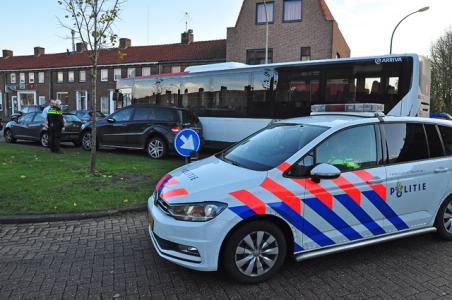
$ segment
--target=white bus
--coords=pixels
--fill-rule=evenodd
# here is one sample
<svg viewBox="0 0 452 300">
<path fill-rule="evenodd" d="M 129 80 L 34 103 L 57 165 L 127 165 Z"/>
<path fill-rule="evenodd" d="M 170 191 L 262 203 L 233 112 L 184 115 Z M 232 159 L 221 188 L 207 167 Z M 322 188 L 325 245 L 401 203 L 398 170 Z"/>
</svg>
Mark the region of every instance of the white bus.
<svg viewBox="0 0 452 300">
<path fill-rule="evenodd" d="M 382 111 L 387 115 L 404 116 L 429 116 L 430 108 L 430 65 L 428 60 L 415 54 L 358 58 L 336 59 L 251 66 L 237 63 L 230 63 L 191 67 L 181 73 L 156 75 L 118 80 L 117 87 L 120 93 L 118 107 L 134 103 L 145 103 L 183 107 L 189 109 L 199 116 L 203 126 L 204 138 L 207 144 L 221 146 L 239 141 L 275 120 L 309 115 L 313 112 L 359 112 Z"/>
</svg>

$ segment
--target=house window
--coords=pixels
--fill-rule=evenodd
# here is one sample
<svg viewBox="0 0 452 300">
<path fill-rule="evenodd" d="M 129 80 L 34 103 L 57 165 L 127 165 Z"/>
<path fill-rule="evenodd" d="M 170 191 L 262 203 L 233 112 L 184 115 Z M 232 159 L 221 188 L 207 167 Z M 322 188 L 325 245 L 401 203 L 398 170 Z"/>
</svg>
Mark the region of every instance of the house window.
<svg viewBox="0 0 452 300">
<path fill-rule="evenodd" d="M 79 110 L 87 110 L 88 108 L 87 99 L 88 101 L 87 92 L 88 91 L 77 91 L 76 94 L 76 109 Z"/>
<path fill-rule="evenodd" d="M 11 73 L 10 76 L 10 82 L 11 84 L 15 84 L 16 82 L 16 74 L 15 73 Z"/>
<path fill-rule="evenodd" d="M 257 3 L 256 6 L 256 24 L 260 25 L 261 24 L 266 24 L 268 19 L 268 23 L 273 23 L 274 21 L 274 2 L 267 2 L 266 4 L 264 3 Z"/>
<path fill-rule="evenodd" d="M 311 60 L 311 47 L 302 47 L 301 50 L 301 59 L 299 60 L 303 61 L 307 61 Z"/>
<path fill-rule="evenodd" d="M 31 71 L 28 75 L 28 81 L 29 83 L 33 83 L 35 82 L 34 77 L 35 74 L 32 72 Z"/>
<path fill-rule="evenodd" d="M 72 82 L 71 83 L 75 81 L 75 75 L 74 71 L 69 71 L 68 74 L 68 82 Z"/>
<path fill-rule="evenodd" d="M 39 96 L 38 101 L 40 106 L 41 105 L 45 105 L 46 101 L 46 97 L 44 96 Z"/>
<path fill-rule="evenodd" d="M 302 19 L 302 0 L 284 0 L 283 17 L 284 22 L 288 22 L 301 21 Z"/>
<path fill-rule="evenodd" d="M 122 77 L 122 69 L 120 68 L 115 68 L 114 71 L 114 79 L 115 81 L 121 79 Z"/>
<path fill-rule="evenodd" d="M 64 73 L 62 72 L 58 72 L 57 75 L 57 82 L 59 83 L 63 83 L 64 81 Z"/>
<path fill-rule="evenodd" d="M 68 104 L 69 96 L 68 97 L 68 92 L 57 92 L 56 94 L 56 98 L 57 100 L 61 100 L 63 104 Z"/>
<path fill-rule="evenodd" d="M 1 91 L 0 94 L 0 111 L 3 111 L 3 99 Z"/>
<path fill-rule="evenodd" d="M 136 75 L 136 69 L 134 68 L 128 68 L 127 71 L 127 76 L 128 78 L 133 77 L 137 76 Z"/>
<path fill-rule="evenodd" d="M 109 114 L 109 97 L 107 96 L 101 96 L 100 99 L 100 106 L 101 112 L 105 114 Z"/>
<path fill-rule="evenodd" d="M 45 79 L 44 72 L 39 72 L 38 75 L 38 83 L 44 83 L 45 81 Z"/>
<path fill-rule="evenodd" d="M 108 69 L 102 69 L 101 72 L 101 81 L 103 82 L 107 82 L 108 80 Z"/>
<path fill-rule="evenodd" d="M 180 73 L 181 71 L 181 67 L 179 66 L 172 66 L 171 69 L 171 73 Z"/>
<path fill-rule="evenodd" d="M 249 49 L 251 50 L 247 50 L 247 64 L 253 65 L 264 64 L 265 64 L 265 49 Z M 271 49 L 268 49 L 268 63 L 272 63 L 273 61 L 273 49 L 269 48 Z"/>
<path fill-rule="evenodd" d="M 82 82 L 86 82 L 86 71 L 80 71 L 79 76 L 79 81 Z"/>
<path fill-rule="evenodd" d="M 149 67 L 145 67 L 143 68 L 142 69 L 142 76 L 150 76 L 151 74 L 151 68 Z"/>
<path fill-rule="evenodd" d="M 21 84 L 25 83 L 25 73 L 21 73 L 19 74 L 20 76 L 20 82 Z"/>
</svg>

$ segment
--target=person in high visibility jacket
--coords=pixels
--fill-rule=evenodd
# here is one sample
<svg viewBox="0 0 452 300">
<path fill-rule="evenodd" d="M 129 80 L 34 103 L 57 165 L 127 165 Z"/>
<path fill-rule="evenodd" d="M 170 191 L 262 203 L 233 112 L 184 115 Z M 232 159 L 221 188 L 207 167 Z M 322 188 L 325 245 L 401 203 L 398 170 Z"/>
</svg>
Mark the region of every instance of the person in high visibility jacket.
<svg viewBox="0 0 452 300">
<path fill-rule="evenodd" d="M 48 133 L 49 138 L 48 142 L 48 146 L 52 152 L 58 153 L 62 153 L 60 149 L 60 143 L 62 132 L 63 126 L 64 128 L 64 123 L 63 114 L 59 106 L 60 106 L 62 101 L 56 100 L 52 106 L 49 109 L 47 113 Z"/>
</svg>

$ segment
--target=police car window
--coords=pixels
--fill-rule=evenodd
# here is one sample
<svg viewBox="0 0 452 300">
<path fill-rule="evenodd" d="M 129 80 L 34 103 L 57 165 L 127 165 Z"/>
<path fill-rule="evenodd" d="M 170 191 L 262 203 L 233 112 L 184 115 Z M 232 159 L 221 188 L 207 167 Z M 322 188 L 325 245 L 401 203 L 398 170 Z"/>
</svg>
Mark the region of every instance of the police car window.
<svg viewBox="0 0 452 300">
<path fill-rule="evenodd" d="M 440 131 L 443 141 L 446 153 L 446 155 L 451 156 L 452 154 L 452 127 L 440 126 L 439 127 Z"/>
<path fill-rule="evenodd" d="M 388 157 L 388 163 L 400 163 L 426 159 L 430 158 L 429 157 L 428 149 L 424 129 L 422 124 L 411 124 L 413 123 L 405 124 L 402 123 L 398 124 L 383 124 L 386 136 Z"/>
<path fill-rule="evenodd" d="M 371 125 L 351 128 L 337 133 L 317 147 L 315 152 L 316 156 L 316 164 L 327 163 L 335 166 L 343 172 L 354 170 L 370 168 L 377 166 L 377 152 L 375 128 Z"/>
<path fill-rule="evenodd" d="M 429 148 L 430 156 L 431 158 L 440 157 L 444 156 L 443 146 L 442 145 L 437 129 L 435 125 L 427 125 L 426 123 L 425 127 L 427 135 Z"/>
<path fill-rule="evenodd" d="M 246 168 L 259 171 L 266 171 L 276 167 L 289 158 L 329 128 L 314 126 L 291 124 L 278 124 L 266 128 L 246 139 L 228 150 L 217 156 L 227 162 Z"/>
<path fill-rule="evenodd" d="M 133 110 L 133 108 L 127 108 L 122 110 L 121 110 L 116 113 L 112 116 L 115 120 L 119 122 L 124 121 L 129 121 L 131 117 Z"/>
</svg>

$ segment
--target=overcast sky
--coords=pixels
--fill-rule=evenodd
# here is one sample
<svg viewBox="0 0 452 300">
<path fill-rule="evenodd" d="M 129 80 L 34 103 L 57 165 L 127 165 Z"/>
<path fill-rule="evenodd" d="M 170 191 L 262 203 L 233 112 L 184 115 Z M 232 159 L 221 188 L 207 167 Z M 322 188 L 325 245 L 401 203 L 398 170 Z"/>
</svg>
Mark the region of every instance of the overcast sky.
<svg viewBox="0 0 452 300">
<path fill-rule="evenodd" d="M 326 0 L 352 50 L 352 56 L 359 56 L 384 54 L 389 51 L 390 36 L 394 27 L 403 16 L 424 6 L 431 6 L 430 10 L 413 16 L 406 20 L 399 28 L 394 41 L 394 52 L 413 52 L 427 55 L 432 42 L 448 29 L 452 29 L 452 0 Z M 114 28 L 120 37 L 130 37 L 134 45 L 176 43 L 180 41 L 180 34 L 185 28 L 185 12 L 189 13 L 189 26 L 195 30 L 195 40 L 221 39 L 226 37 L 226 27 L 234 26 L 243 0 L 128 0 L 121 11 L 121 19 Z M 2 16 L 0 20 L 0 49 L 12 49 L 16 55 L 32 55 L 34 46 L 46 47 L 46 52 L 61 52 L 71 47 L 71 41 L 64 38 L 69 35 L 58 23 L 57 17 L 65 14 L 55 0 L 16 0 L 12 1 L 2 0 Z"/>
</svg>

